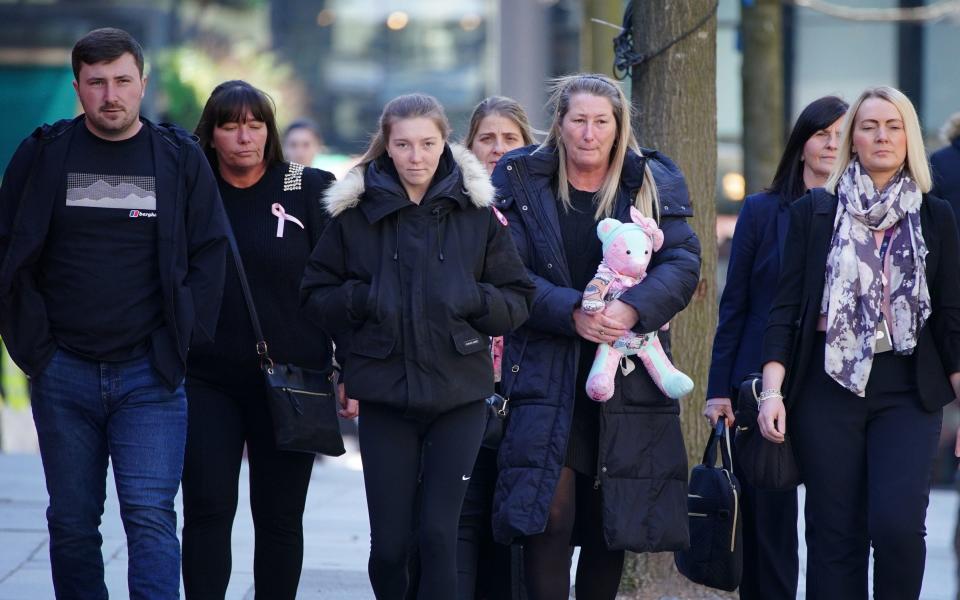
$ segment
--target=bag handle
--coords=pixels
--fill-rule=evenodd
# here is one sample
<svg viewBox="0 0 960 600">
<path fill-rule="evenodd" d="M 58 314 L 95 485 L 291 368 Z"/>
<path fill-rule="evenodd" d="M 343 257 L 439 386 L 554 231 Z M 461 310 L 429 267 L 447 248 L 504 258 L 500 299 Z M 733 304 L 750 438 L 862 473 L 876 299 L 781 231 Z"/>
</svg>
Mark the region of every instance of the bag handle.
<svg viewBox="0 0 960 600">
<path fill-rule="evenodd" d="M 275 364 L 269 356 L 267 343 L 264 337 L 246 274 L 232 227 L 228 220 L 226 231 L 231 251 L 252 326 L 257 340 L 256 347 L 257 354 L 260 358 L 261 368 L 265 368 L 271 375 Z"/>
<path fill-rule="evenodd" d="M 721 462 L 724 469 L 731 472 L 733 462 L 729 428 L 727 425 L 725 416 L 721 416 L 718 420 L 716 426 L 707 442 L 702 461 L 703 465 L 713 468 L 716 464 L 716 459 L 717 447 L 720 446 Z"/>
</svg>

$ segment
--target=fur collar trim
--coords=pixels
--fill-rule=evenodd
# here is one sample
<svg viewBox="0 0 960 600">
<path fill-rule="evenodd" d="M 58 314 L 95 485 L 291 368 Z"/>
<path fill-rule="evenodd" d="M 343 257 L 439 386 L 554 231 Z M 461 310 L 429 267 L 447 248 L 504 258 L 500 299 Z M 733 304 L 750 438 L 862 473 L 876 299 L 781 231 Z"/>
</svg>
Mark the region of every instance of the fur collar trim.
<svg viewBox="0 0 960 600">
<path fill-rule="evenodd" d="M 476 207 L 482 208 L 493 205 L 495 191 L 486 170 L 477 158 L 464 146 L 454 143 L 449 144 L 454 161 L 459 169 L 464 193 Z M 324 206 L 329 213 L 335 217 L 349 209 L 358 206 L 365 190 L 365 167 L 357 166 L 350 170 L 344 178 L 329 186 L 323 197 Z"/>
</svg>

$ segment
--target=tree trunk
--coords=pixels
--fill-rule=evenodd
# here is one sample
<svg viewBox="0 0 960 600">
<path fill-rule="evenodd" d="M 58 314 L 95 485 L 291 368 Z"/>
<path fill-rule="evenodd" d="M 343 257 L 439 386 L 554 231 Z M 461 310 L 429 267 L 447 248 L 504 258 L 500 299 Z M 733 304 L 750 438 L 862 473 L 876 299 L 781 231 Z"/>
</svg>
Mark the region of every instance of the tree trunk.
<svg viewBox="0 0 960 600">
<path fill-rule="evenodd" d="M 755 193 L 770 185 L 784 146 L 784 78 L 781 0 L 755 0 L 742 3 L 741 31 L 743 51 L 741 73 L 742 80 L 743 150 L 743 169 L 746 193 Z"/>
<path fill-rule="evenodd" d="M 683 430 L 690 466 L 697 463 L 710 430 L 701 416 L 716 319 L 716 233 L 715 226 L 716 164 L 716 14 L 694 32 L 649 61 L 633 67 L 632 99 L 637 112 L 636 129 L 641 145 L 658 149 L 676 161 L 685 174 L 695 213 L 691 223 L 702 244 L 701 282 L 691 304 L 671 322 L 673 355 L 676 365 L 695 380 L 695 391 L 681 402 Z M 690 30 L 706 15 L 712 4 L 701 0 L 653 1 L 634 2 L 633 38 L 636 51 L 643 54 L 653 53 Z M 629 555 L 621 588 L 629 597 L 656 600 L 662 598 L 722 598 L 733 597 L 693 584 L 678 574 L 674 566 L 672 553 Z"/>
<path fill-rule="evenodd" d="M 619 31 L 608 25 L 591 21 L 597 19 L 617 26 L 621 24 L 623 11 L 622 0 L 583 0 L 583 20 L 581 28 L 581 67 L 584 72 L 599 73 L 613 76 L 613 63 L 614 59 L 613 44 L 613 39 L 618 35 Z"/>
</svg>

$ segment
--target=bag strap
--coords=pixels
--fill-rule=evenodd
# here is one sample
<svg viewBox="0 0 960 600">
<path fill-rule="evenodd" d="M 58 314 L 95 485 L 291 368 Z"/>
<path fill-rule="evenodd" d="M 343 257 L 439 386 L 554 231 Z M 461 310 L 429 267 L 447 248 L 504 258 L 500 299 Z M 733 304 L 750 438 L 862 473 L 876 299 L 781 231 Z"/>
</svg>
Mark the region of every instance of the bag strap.
<svg viewBox="0 0 960 600">
<path fill-rule="evenodd" d="M 733 462 L 729 428 L 727 425 L 725 416 L 721 416 L 718 420 L 716 426 L 707 442 L 702 461 L 702 464 L 711 468 L 715 466 L 716 460 L 717 447 L 720 446 L 721 462 L 725 470 L 732 472 L 732 462 Z"/>
<path fill-rule="evenodd" d="M 272 371 L 274 364 L 268 353 L 268 345 L 264 337 L 246 274 L 233 230 L 231 225 L 228 221 L 227 235 L 245 302 L 257 342 L 256 347 L 257 354 L 260 358 L 262 368 Z"/>
<path fill-rule="evenodd" d="M 517 360 L 510 370 L 514 374 L 518 373 L 527 347 L 527 341 L 525 337 L 523 346 Z M 506 384 L 503 388 L 503 393 L 501 394 L 508 402 L 510 398 L 510 393 L 518 377 L 512 377 L 508 386 Z"/>
</svg>

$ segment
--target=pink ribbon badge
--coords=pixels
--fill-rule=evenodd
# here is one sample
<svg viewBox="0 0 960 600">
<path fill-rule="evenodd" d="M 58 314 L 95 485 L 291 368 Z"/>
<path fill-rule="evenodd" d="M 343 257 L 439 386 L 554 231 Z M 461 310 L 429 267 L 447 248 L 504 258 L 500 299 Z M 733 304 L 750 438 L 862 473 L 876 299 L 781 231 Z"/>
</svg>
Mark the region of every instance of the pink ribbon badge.
<svg viewBox="0 0 960 600">
<path fill-rule="evenodd" d="M 290 221 L 304 229 L 304 226 L 300 220 L 286 213 L 283 207 L 280 203 L 274 203 L 272 206 L 272 214 L 278 217 L 278 222 L 276 234 L 276 237 L 282 238 L 283 236 L 285 221 Z"/>
</svg>

